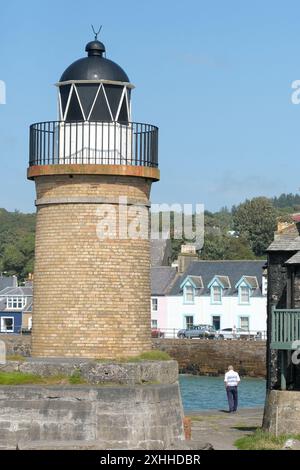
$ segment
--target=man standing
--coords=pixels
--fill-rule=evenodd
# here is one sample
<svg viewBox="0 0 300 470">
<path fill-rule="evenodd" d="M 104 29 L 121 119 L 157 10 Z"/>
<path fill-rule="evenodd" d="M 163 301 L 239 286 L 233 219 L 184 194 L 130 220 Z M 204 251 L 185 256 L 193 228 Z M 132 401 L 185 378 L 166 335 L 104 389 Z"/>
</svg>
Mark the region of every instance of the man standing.
<svg viewBox="0 0 300 470">
<path fill-rule="evenodd" d="M 238 385 L 240 381 L 240 378 L 238 373 L 234 371 L 233 365 L 232 367 L 231 364 L 228 368 L 228 372 L 225 373 L 225 377 L 224 379 L 227 396 L 229 407 L 229 412 L 235 412 L 237 411 L 238 401 Z"/>
</svg>

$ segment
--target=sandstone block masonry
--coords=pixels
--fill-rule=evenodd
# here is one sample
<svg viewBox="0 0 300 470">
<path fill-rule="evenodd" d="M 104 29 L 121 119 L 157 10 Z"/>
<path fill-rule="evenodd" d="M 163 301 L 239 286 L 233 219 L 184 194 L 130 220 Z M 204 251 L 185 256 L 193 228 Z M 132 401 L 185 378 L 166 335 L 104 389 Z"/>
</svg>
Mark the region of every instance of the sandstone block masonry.
<svg viewBox="0 0 300 470">
<path fill-rule="evenodd" d="M 100 225 L 110 231 L 119 228 L 119 207 L 115 204 L 120 196 L 128 198 L 128 204 L 123 207 L 128 210 L 128 224 L 134 226 L 137 216 L 145 223 L 148 215 L 151 180 L 146 177 L 67 174 L 35 177 L 37 197 L 36 255 L 35 260 L 34 303 L 32 341 L 32 356 L 61 357 L 111 358 L 137 355 L 151 348 L 150 321 L 150 254 L 149 239 L 109 239 L 100 239 L 96 229 Z M 131 204 L 139 204 L 141 213 L 137 215 L 136 208 Z"/>
</svg>

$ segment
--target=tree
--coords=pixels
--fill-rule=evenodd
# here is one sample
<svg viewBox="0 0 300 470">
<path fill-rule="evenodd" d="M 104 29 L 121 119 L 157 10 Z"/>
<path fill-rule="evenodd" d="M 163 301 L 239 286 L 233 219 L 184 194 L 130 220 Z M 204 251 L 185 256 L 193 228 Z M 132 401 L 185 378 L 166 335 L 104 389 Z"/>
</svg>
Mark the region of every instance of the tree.
<svg viewBox="0 0 300 470">
<path fill-rule="evenodd" d="M 234 229 L 249 242 L 251 248 L 254 254 L 259 257 L 264 255 L 267 248 L 273 239 L 276 226 L 276 221 L 277 213 L 270 199 L 263 197 L 258 197 L 246 201 L 235 208 L 234 207 L 233 216 Z"/>
<path fill-rule="evenodd" d="M 226 255 L 225 259 L 230 260 L 247 260 L 255 259 L 255 256 L 249 245 L 248 241 L 242 237 L 227 237 Z"/>
<path fill-rule="evenodd" d="M 255 259 L 255 256 L 250 247 L 248 242 L 242 237 L 236 238 L 231 236 L 225 235 L 215 235 L 209 234 L 205 237 L 203 249 L 201 253 L 201 258 L 209 260 L 234 260 L 251 259 Z"/>
<path fill-rule="evenodd" d="M 3 269 L 5 271 L 10 275 L 20 274 L 22 272 L 26 259 L 24 255 L 22 253 L 18 248 L 17 246 L 11 244 L 6 246 L 4 251 L 2 263 Z"/>
<path fill-rule="evenodd" d="M 3 254 L 1 258 L 1 262 L 2 270 L 6 271 L 10 275 L 17 275 L 20 280 L 24 280 L 30 272 L 33 272 L 34 248 L 34 234 L 28 234 L 19 240 L 14 244 L 9 244 L 5 246 Z"/>
</svg>

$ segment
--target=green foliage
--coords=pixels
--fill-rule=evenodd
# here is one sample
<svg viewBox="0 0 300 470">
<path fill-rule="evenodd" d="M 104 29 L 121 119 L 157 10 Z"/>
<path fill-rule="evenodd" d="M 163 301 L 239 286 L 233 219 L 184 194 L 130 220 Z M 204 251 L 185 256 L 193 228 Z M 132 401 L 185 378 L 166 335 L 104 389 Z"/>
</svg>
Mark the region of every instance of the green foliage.
<svg viewBox="0 0 300 470">
<path fill-rule="evenodd" d="M 208 211 L 204 212 L 205 234 L 204 246 L 200 254 L 201 259 L 252 259 L 264 257 L 267 246 L 271 243 L 276 226 L 276 219 L 283 221 L 291 221 L 291 212 L 300 211 L 300 194 L 282 194 L 271 199 L 259 197 L 248 200 L 230 210 L 226 207 L 221 208 L 218 212 L 213 213 Z M 17 274 L 19 280 L 23 281 L 34 269 L 35 214 L 24 214 L 17 211 L 9 212 L 4 209 L 0 209 L 0 272 L 5 272 L 9 275 Z M 171 226 L 172 260 L 176 259 L 180 251 L 181 244 L 191 240 L 175 239 L 173 221 L 174 223 L 174 213 L 170 212 Z M 231 232 L 236 230 L 237 234 Z"/>
<path fill-rule="evenodd" d="M 80 384 L 85 384 L 86 382 L 76 370 L 71 376 L 59 375 L 44 377 L 35 374 L 18 372 L 20 371 L 6 372 L 0 371 L 0 385 L 21 385 L 32 384 L 51 385 L 60 384 L 64 385 L 69 383 L 73 385 Z"/>
<path fill-rule="evenodd" d="M 56 384 L 63 384 L 68 382 L 68 378 L 64 376 L 58 376 L 60 375 L 55 376 L 43 377 L 35 374 L 18 372 L 20 371 L 6 372 L 0 371 L 0 385 L 15 385 L 38 384 L 43 384 L 47 385 Z"/>
<path fill-rule="evenodd" d="M 209 234 L 205 237 L 203 249 L 201 253 L 201 259 L 212 260 L 236 260 L 251 259 L 255 259 L 255 256 L 250 247 L 248 242 L 242 237 L 237 237 L 223 234 L 219 235 Z"/>
<path fill-rule="evenodd" d="M 86 382 L 81 375 L 81 373 L 79 369 L 76 369 L 69 378 L 69 383 L 72 384 L 82 384 L 86 383 Z"/>
<path fill-rule="evenodd" d="M 152 350 L 143 353 L 137 356 L 119 357 L 121 358 L 113 359 L 103 358 L 99 358 L 95 359 L 99 362 L 112 363 L 116 363 L 123 362 L 121 363 L 131 362 L 152 361 L 163 361 L 170 360 L 172 359 L 169 354 L 163 351 L 157 350 Z"/>
<path fill-rule="evenodd" d="M 33 272 L 34 255 L 35 225 L 35 214 L 23 214 L 16 211 L 14 212 L 9 212 L 4 209 L 0 209 L 0 271 L 5 271 L 8 275 L 12 275 L 16 274 L 21 281 L 28 276 L 29 272 Z"/>
<path fill-rule="evenodd" d="M 235 446 L 240 450 L 278 450 L 282 449 L 285 443 L 289 439 L 293 439 L 300 440 L 300 435 L 293 435 L 283 434 L 276 437 L 275 435 L 265 432 L 261 429 L 257 429 L 253 434 L 242 437 L 235 441 Z"/>
<path fill-rule="evenodd" d="M 25 357 L 19 354 L 10 354 L 12 355 L 7 355 L 6 357 L 7 361 L 14 361 L 23 362 L 27 359 Z"/>
<path fill-rule="evenodd" d="M 274 238 L 274 232 L 276 228 L 276 219 L 278 214 L 272 204 L 271 200 L 264 197 L 258 197 L 251 200 L 247 200 L 233 210 L 233 217 L 234 229 L 249 242 L 250 247 L 255 255 L 259 257 L 263 256 L 268 246 Z"/>
<path fill-rule="evenodd" d="M 272 198 L 272 202 L 274 207 L 281 209 L 286 209 L 292 212 L 295 211 L 300 210 L 300 195 L 298 194 L 291 194 L 293 193 L 285 194 L 284 193 L 277 197 Z"/>
<path fill-rule="evenodd" d="M 171 358 L 169 354 L 163 351 L 157 350 L 153 350 L 151 351 L 145 352 L 136 357 L 135 359 L 142 361 L 144 360 L 153 361 L 162 361 L 171 360 Z"/>
</svg>

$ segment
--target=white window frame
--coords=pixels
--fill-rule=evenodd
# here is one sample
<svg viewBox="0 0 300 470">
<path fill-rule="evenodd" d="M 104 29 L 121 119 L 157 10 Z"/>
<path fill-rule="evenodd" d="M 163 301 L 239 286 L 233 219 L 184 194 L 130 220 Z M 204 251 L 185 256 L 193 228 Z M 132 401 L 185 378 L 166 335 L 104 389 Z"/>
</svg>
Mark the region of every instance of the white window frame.
<svg viewBox="0 0 300 470">
<path fill-rule="evenodd" d="M 214 304 L 221 304 L 222 302 L 222 287 L 219 285 L 215 285 L 211 286 L 211 303 Z M 219 300 L 215 300 L 215 289 L 219 289 L 218 290 L 220 294 L 220 298 Z"/>
<path fill-rule="evenodd" d="M 191 283 L 187 283 L 184 287 L 183 291 L 184 303 L 185 304 L 194 304 L 195 300 L 195 290 L 192 284 Z M 187 293 L 187 289 L 190 289 L 189 293 L 188 291 Z M 191 296 L 189 299 L 188 296 Z"/>
<path fill-rule="evenodd" d="M 153 312 L 157 312 L 158 310 L 158 298 L 151 298 L 151 309 Z"/>
<path fill-rule="evenodd" d="M 1 333 L 13 333 L 14 331 L 15 320 L 14 317 L 8 316 L 4 316 L 0 318 L 1 325 L 0 323 L 0 329 Z M 3 320 L 8 320 L 6 319 L 12 320 L 12 330 L 4 330 L 3 327 Z"/>
<path fill-rule="evenodd" d="M 239 288 L 239 303 L 245 305 L 246 305 L 250 304 L 250 298 L 251 294 L 250 289 L 249 287 L 245 285 L 241 285 Z M 247 297 L 247 301 L 243 300 L 243 295 L 242 293 L 243 289 L 247 289 L 248 296 Z"/>
<path fill-rule="evenodd" d="M 156 319 L 152 319 L 151 322 L 151 328 L 156 329 L 158 328 L 158 320 Z"/>
<path fill-rule="evenodd" d="M 26 303 L 26 299 L 25 297 L 17 296 L 8 296 L 6 299 L 6 306 L 7 310 L 21 310 L 25 307 Z"/>
<path fill-rule="evenodd" d="M 239 328 L 249 331 L 250 331 L 250 316 L 248 315 L 240 315 L 239 318 Z M 242 326 L 242 319 L 243 319 L 246 318 L 248 322 L 248 327 L 246 328 Z"/>
</svg>

